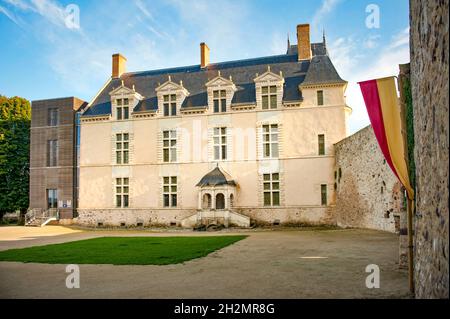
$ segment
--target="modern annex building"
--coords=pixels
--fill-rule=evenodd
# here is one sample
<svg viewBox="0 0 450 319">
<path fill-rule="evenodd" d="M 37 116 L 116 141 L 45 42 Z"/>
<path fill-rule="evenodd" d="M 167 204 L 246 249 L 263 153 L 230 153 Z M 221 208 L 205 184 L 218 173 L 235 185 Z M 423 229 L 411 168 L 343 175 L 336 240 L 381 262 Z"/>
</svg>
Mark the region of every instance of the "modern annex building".
<svg viewBox="0 0 450 319">
<path fill-rule="evenodd" d="M 351 111 L 345 100 L 346 82 L 340 77 L 328 55 L 325 36 L 322 43 L 310 43 L 310 28 L 307 24 L 297 26 L 298 45 L 288 45 L 287 53 L 283 55 L 220 63 L 209 63 L 209 49 L 205 43 L 201 43 L 201 65 L 160 70 L 126 73 L 126 58 L 119 54 L 113 55 L 111 78 L 83 111 L 81 119 L 78 214 L 77 223 L 90 226 L 177 225 L 189 227 L 198 223 L 218 223 L 248 226 L 251 221 L 263 223 L 325 223 L 331 218 L 335 198 L 335 158 L 333 145 L 347 136 L 347 119 Z"/>
</svg>

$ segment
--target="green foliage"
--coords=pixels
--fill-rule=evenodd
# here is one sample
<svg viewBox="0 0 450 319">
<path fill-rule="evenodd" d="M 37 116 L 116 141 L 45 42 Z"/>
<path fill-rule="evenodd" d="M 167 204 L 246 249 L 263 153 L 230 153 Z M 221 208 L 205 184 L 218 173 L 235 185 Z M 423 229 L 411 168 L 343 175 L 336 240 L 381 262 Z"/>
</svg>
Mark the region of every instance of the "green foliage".
<svg viewBox="0 0 450 319">
<path fill-rule="evenodd" d="M 414 152 L 414 147 L 415 143 L 414 138 L 414 125 L 413 108 L 411 87 L 410 78 L 405 78 L 403 86 L 403 94 L 405 98 L 406 106 L 405 105 L 406 119 L 407 142 L 408 152 L 408 160 L 409 168 L 408 166 L 410 182 L 414 190 L 416 185 L 415 167 Z"/>
<path fill-rule="evenodd" d="M 18 210 L 25 211 L 28 206 L 29 182 L 29 150 L 31 109 L 29 101 L 23 98 L 17 97 L 8 98 L 0 95 L 0 215 L 6 212 L 12 212 Z"/>
<path fill-rule="evenodd" d="M 13 249 L 0 252 L 0 261 L 11 261 L 56 264 L 102 264 L 125 265 L 164 265 L 181 263 L 196 258 L 200 258 L 243 239 L 248 236 L 203 236 L 199 237 L 106 237 L 42 246 L 38 246 L 21 249 Z"/>
</svg>

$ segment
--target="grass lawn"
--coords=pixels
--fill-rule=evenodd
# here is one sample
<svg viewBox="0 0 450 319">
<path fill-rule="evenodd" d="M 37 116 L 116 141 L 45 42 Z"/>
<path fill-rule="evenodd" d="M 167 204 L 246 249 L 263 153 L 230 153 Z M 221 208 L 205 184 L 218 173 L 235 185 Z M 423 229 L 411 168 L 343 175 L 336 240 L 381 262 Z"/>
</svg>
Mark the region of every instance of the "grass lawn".
<svg viewBox="0 0 450 319">
<path fill-rule="evenodd" d="M 58 244 L 32 247 L 21 249 L 13 249 L 0 252 L 0 261 L 8 261 L 56 264 L 102 264 L 125 265 L 164 265 L 181 263 L 193 259 L 203 257 L 217 250 L 225 247 L 243 239 L 248 236 L 206 236 L 202 237 L 104 237 Z"/>
</svg>

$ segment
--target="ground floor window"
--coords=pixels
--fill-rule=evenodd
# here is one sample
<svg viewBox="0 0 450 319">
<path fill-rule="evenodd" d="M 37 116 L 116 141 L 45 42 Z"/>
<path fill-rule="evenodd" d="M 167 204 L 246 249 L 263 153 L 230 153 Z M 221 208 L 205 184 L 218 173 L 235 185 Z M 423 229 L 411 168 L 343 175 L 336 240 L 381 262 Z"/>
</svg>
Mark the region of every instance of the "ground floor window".
<svg viewBox="0 0 450 319">
<path fill-rule="evenodd" d="M 177 205 L 177 177 L 175 176 L 170 176 L 166 177 L 163 177 L 163 203 L 164 207 L 176 207 Z"/>
<path fill-rule="evenodd" d="M 279 206 L 280 204 L 280 188 L 279 173 L 273 173 L 271 174 L 264 174 L 263 177 L 264 204 L 264 206 Z"/>
<path fill-rule="evenodd" d="M 327 204 L 327 186 L 328 185 L 324 184 L 322 185 L 321 186 L 321 205 L 326 206 Z"/>
<path fill-rule="evenodd" d="M 125 208 L 129 207 L 129 178 L 116 178 L 116 207 L 121 208 Z"/>
<path fill-rule="evenodd" d="M 47 189 L 47 208 L 49 209 L 53 208 L 57 208 L 58 203 L 57 190 L 58 189 Z"/>
</svg>

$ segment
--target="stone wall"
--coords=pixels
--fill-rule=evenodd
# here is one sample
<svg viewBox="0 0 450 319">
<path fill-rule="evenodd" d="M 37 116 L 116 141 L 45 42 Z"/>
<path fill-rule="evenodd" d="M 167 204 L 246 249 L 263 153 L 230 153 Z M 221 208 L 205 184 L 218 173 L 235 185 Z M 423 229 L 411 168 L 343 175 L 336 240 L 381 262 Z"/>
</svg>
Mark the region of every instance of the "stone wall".
<svg viewBox="0 0 450 319">
<path fill-rule="evenodd" d="M 78 209 L 78 218 L 74 219 L 74 224 L 87 227 L 99 227 L 99 223 L 104 227 L 118 227 L 122 226 L 129 227 L 144 226 L 142 227 L 163 226 L 181 226 L 181 221 L 197 213 L 197 209 L 131 209 Z M 286 207 L 234 208 L 233 211 L 239 214 L 250 217 L 252 224 L 261 225 L 271 225 L 276 224 L 288 226 L 303 225 L 334 225 L 333 207 L 329 206 L 312 206 L 310 207 Z M 142 222 L 142 226 L 137 224 Z"/>
<path fill-rule="evenodd" d="M 403 188 L 386 162 L 379 147 L 371 126 L 370 125 L 335 145 L 336 157 L 336 168 L 335 177 L 336 199 L 335 216 L 337 225 L 343 227 L 349 227 L 364 228 L 395 232 L 400 230 L 400 215 L 404 219 L 405 209 Z"/>
<path fill-rule="evenodd" d="M 448 80 L 449 70 L 449 24 L 448 1 L 436 0 L 410 0 L 411 50 L 411 79 L 414 114 L 416 181 L 415 246 L 414 255 L 416 298 L 449 298 L 449 175 L 448 171 L 449 159 L 449 103 Z"/>
</svg>

